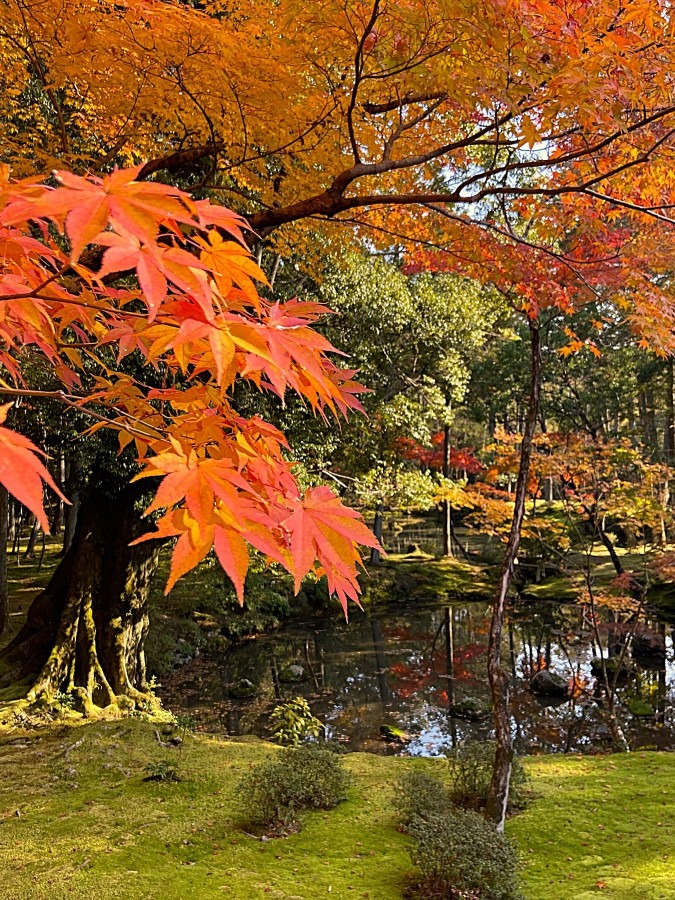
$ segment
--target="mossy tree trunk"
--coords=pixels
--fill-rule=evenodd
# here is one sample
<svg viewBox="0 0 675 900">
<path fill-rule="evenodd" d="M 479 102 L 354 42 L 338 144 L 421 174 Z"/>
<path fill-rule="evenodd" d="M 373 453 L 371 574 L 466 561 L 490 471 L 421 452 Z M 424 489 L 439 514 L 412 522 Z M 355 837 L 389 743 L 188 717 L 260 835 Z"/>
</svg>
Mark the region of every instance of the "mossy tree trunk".
<svg viewBox="0 0 675 900">
<path fill-rule="evenodd" d="M 21 681 L 32 684 L 27 696 L 29 703 L 48 702 L 57 691 L 72 693 L 76 699 L 76 708 L 85 713 L 114 704 L 131 708 L 140 702 L 147 703 L 151 697 L 146 680 L 144 642 L 148 627 L 148 597 L 151 577 L 157 566 L 159 548 L 157 542 L 146 542 L 133 547 L 128 544 L 141 533 L 140 511 L 137 507 L 140 494 L 137 485 L 128 485 L 115 495 L 107 494 L 103 487 L 91 487 L 83 498 L 72 542 L 47 586 L 32 603 L 25 624 L 17 636 L 0 654 L 0 687 Z"/>
<path fill-rule="evenodd" d="M 374 535 L 380 545 L 382 545 L 383 529 L 384 506 L 382 502 L 379 502 L 376 508 L 373 530 Z M 374 546 L 371 550 L 369 561 L 371 565 L 378 565 L 381 560 L 381 553 L 379 549 Z"/>
</svg>

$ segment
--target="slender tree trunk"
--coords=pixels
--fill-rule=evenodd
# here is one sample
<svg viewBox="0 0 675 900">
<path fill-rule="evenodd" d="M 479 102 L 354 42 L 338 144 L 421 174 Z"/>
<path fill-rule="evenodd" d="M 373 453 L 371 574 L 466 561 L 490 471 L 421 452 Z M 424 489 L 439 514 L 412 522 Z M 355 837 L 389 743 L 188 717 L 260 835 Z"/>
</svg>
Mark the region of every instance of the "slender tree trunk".
<svg viewBox="0 0 675 900">
<path fill-rule="evenodd" d="M 488 415 L 488 432 L 490 438 L 494 438 L 495 433 L 496 429 L 496 413 L 494 409 L 490 407 Z"/>
<path fill-rule="evenodd" d="M 0 635 L 2 635 L 8 624 L 9 614 L 7 565 L 8 557 L 8 526 L 9 498 L 8 493 L 4 486 L 0 485 Z"/>
<path fill-rule="evenodd" d="M 455 691 L 454 644 L 453 610 L 452 607 L 446 607 L 444 613 L 447 685 L 448 703 L 448 708 L 450 713 L 456 701 Z M 453 749 L 457 746 L 458 737 L 456 720 L 451 714 L 449 721 L 451 737 L 451 742 Z"/>
<path fill-rule="evenodd" d="M 26 550 L 24 556 L 25 559 L 33 559 L 35 554 L 35 549 L 37 541 L 38 531 L 38 523 L 35 516 L 31 516 L 29 520 L 32 523 Z"/>
<path fill-rule="evenodd" d="M 50 531 L 52 535 L 57 535 L 61 530 L 63 524 L 65 503 L 57 496 L 54 515 L 51 522 Z M 65 463 L 62 451 L 59 450 L 56 457 L 56 462 L 53 474 L 56 482 L 59 486 L 61 490 L 64 490 L 65 478 Z"/>
<path fill-rule="evenodd" d="M 674 361 L 672 356 L 666 360 L 666 389 L 665 406 L 666 410 L 664 436 L 664 450 L 667 461 L 672 466 L 675 462 L 675 394 L 674 371 Z"/>
<path fill-rule="evenodd" d="M 449 500 L 443 500 L 443 557 L 453 557 L 452 542 L 452 508 Z M 444 427 L 443 474 L 447 480 L 450 475 L 450 453 L 451 449 L 450 438 L 450 426 L 446 423 Z"/>
<path fill-rule="evenodd" d="M 375 514 L 373 530 L 374 535 L 380 545 L 382 544 L 383 526 L 383 520 L 384 506 L 380 501 L 377 506 Z M 379 564 L 381 559 L 381 554 L 378 548 L 372 547 L 370 555 L 370 564 L 375 565 Z"/>
<path fill-rule="evenodd" d="M 522 439 L 519 470 L 516 488 L 513 517 L 501 569 L 490 629 L 488 653 L 488 674 L 492 698 L 496 745 L 495 760 L 486 813 L 495 822 L 498 831 L 503 831 L 508 802 L 513 753 L 509 706 L 508 677 L 501 664 L 501 639 L 505 616 L 506 601 L 511 584 L 519 546 L 525 509 L 532 443 L 536 427 L 541 385 L 541 355 L 539 322 L 530 320 L 529 324 L 530 332 L 531 360 L 529 401 Z"/>
<path fill-rule="evenodd" d="M 32 684 L 27 696 L 28 702 L 49 704 L 56 691 L 68 691 L 76 697 L 78 710 L 89 715 L 98 707 L 112 705 L 128 708 L 151 699 L 146 682 L 144 642 L 148 627 L 148 600 L 150 580 L 158 561 L 159 543 L 152 541 L 131 547 L 129 543 L 141 533 L 137 503 L 141 491 L 137 485 L 128 485 L 114 497 L 100 487 L 90 488 L 83 500 L 73 541 L 47 586 L 31 605 L 25 625 L 9 645 L 0 652 L 0 687 L 19 682 Z"/>
<path fill-rule="evenodd" d="M 643 441 L 646 447 L 653 451 L 657 449 L 657 433 L 654 406 L 654 395 L 652 386 L 649 383 L 641 387 L 638 393 L 638 402 L 640 417 L 640 423 L 643 434 Z"/>
</svg>

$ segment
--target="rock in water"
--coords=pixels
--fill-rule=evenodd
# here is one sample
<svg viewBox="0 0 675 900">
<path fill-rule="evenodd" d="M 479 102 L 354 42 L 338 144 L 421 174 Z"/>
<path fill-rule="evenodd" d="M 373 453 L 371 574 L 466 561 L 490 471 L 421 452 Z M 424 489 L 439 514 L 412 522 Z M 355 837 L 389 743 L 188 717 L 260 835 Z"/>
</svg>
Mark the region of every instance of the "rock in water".
<svg viewBox="0 0 675 900">
<path fill-rule="evenodd" d="M 252 696 L 256 693 L 256 687 L 249 679 L 243 678 L 229 688 L 230 696 L 236 699 L 245 699 Z"/>
<path fill-rule="evenodd" d="M 380 736 L 386 741 L 390 743 L 396 743 L 403 744 L 410 740 L 410 734 L 395 726 L 383 725 L 380 728 Z"/>
<path fill-rule="evenodd" d="M 625 659 L 620 663 L 618 657 L 604 658 L 605 669 L 610 682 L 616 677 L 619 681 L 624 680 L 635 673 L 629 662 Z M 599 678 L 603 678 L 603 659 L 596 657 L 591 660 L 591 672 L 594 677 Z"/>
<path fill-rule="evenodd" d="M 642 668 L 657 669 L 661 668 L 665 665 L 666 659 L 666 650 L 665 637 L 661 634 L 657 632 L 636 633 L 633 638 L 632 649 L 633 658 Z"/>
<path fill-rule="evenodd" d="M 530 680 L 530 688 L 534 694 L 542 696 L 553 697 L 567 697 L 569 694 L 569 686 L 567 680 L 558 674 L 548 669 L 542 669 L 533 676 Z"/>
<path fill-rule="evenodd" d="M 488 718 L 491 712 L 491 707 L 474 698 L 465 698 L 465 699 L 449 707 L 449 712 L 451 716 L 468 721 L 479 721 Z"/>
<path fill-rule="evenodd" d="M 279 676 L 279 680 L 284 683 L 297 683 L 305 680 L 305 672 L 303 667 L 298 664 L 291 664 L 282 670 Z"/>
</svg>

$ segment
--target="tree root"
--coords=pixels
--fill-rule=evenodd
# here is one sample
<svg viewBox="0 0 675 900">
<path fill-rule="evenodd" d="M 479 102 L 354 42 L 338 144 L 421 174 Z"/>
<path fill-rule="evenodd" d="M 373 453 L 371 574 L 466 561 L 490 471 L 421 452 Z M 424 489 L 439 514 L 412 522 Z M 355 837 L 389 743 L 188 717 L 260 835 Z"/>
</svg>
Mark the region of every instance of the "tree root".
<svg viewBox="0 0 675 900">
<path fill-rule="evenodd" d="M 27 697 L 8 702 L 0 707 L 0 736 L 16 732 L 30 731 L 59 723 L 66 725 L 73 725 L 86 721 L 116 720 L 131 716 L 156 724 L 172 723 L 174 719 L 173 714 L 161 706 L 161 702 L 151 691 L 146 694 L 136 690 L 134 698 L 121 695 L 105 706 L 99 706 L 92 702 L 83 688 L 75 687 L 69 695 L 60 694 L 49 696 L 44 692 L 31 699 Z"/>
</svg>

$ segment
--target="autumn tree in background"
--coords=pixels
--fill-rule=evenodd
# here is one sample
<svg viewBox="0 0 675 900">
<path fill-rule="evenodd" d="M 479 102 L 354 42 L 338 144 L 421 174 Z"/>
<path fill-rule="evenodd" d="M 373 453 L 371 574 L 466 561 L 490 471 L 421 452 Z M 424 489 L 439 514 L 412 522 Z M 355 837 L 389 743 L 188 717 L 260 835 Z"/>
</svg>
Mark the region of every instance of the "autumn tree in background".
<svg viewBox="0 0 675 900">
<path fill-rule="evenodd" d="M 181 4 L 131 0 L 128 4 L 10 0 L 1 24 L 3 155 L 19 175 L 43 174 L 55 165 L 81 172 L 106 172 L 112 164 L 140 163 L 136 178 L 175 180 L 202 196 L 217 196 L 239 211 L 276 254 L 293 245 L 310 257 L 317 229 L 325 227 L 326 240 L 344 241 L 346 234 L 401 248 L 414 267 L 449 269 L 497 286 L 526 317 L 531 339 L 532 378 L 512 536 L 505 560 L 491 638 L 491 671 L 500 748 L 490 813 L 503 825 L 509 774 L 508 695 L 499 687 L 501 622 L 519 538 L 530 445 L 539 412 L 540 310 L 551 306 L 567 312 L 603 292 L 611 294 L 625 321 L 662 353 L 671 350 L 673 311 L 666 273 L 672 270 L 673 149 L 675 118 L 671 82 L 675 50 L 671 9 L 657 0 L 637 0 L 622 6 L 607 2 L 545 0 L 362 2 L 307 4 L 284 0 L 276 4 L 206 0 L 199 11 Z M 95 239 L 105 223 L 101 216 L 91 234 L 80 235 L 83 244 Z"/>
</svg>

